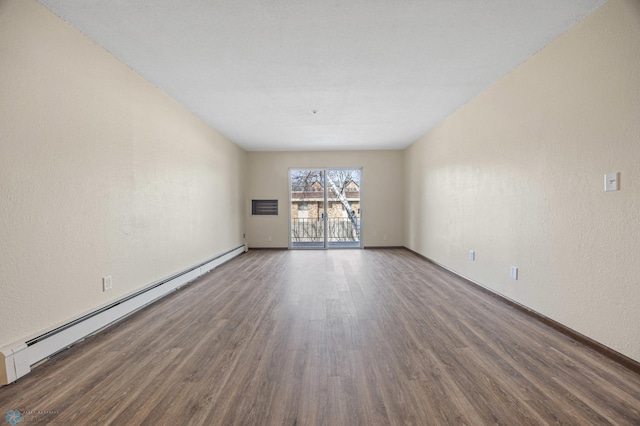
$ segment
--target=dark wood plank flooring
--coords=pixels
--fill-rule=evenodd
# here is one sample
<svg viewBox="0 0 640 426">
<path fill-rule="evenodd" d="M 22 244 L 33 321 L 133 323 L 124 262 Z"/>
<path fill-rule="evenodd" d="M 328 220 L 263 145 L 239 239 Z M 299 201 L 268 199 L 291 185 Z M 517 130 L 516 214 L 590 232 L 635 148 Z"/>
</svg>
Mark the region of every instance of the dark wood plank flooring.
<svg viewBox="0 0 640 426">
<path fill-rule="evenodd" d="M 250 251 L 170 296 L 56 356 L 14 384 L 0 388 L 0 414 L 12 409 L 22 410 L 24 424 L 205 425 L 496 425 L 598 424 L 640 425 L 640 376 L 474 288 L 405 249 L 298 251 Z"/>
</svg>

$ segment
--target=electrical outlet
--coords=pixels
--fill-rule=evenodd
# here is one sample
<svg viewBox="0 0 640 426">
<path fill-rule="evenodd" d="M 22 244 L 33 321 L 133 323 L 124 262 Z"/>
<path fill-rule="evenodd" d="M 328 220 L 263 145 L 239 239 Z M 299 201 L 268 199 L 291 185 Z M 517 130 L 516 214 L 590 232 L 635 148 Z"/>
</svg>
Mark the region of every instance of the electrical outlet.
<svg viewBox="0 0 640 426">
<path fill-rule="evenodd" d="M 270 234 L 268 237 L 268 241 L 271 242 L 272 241 L 272 237 Z"/>
<path fill-rule="evenodd" d="M 112 278 L 111 276 L 107 276 L 102 278 L 103 288 L 103 292 L 105 292 L 111 290 L 113 286 L 112 285 Z"/>
<path fill-rule="evenodd" d="M 244 233 L 243 232 L 243 237 L 241 238 L 245 239 L 246 238 L 246 234 Z"/>
<path fill-rule="evenodd" d="M 385 233 L 383 236 L 383 241 L 387 241 L 388 239 L 388 237 Z"/>
<path fill-rule="evenodd" d="M 474 261 L 475 259 L 475 252 L 474 250 L 470 250 L 469 253 L 469 260 Z"/>
<path fill-rule="evenodd" d="M 518 268 L 514 266 L 512 266 L 510 270 L 510 276 L 513 280 L 517 280 L 518 278 Z"/>
</svg>

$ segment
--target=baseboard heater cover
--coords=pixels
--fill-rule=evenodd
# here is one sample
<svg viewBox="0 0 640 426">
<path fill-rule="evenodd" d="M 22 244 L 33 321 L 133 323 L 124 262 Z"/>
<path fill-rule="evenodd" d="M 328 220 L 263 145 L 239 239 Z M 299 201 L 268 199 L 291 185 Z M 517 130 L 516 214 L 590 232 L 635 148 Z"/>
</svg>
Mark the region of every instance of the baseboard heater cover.
<svg viewBox="0 0 640 426">
<path fill-rule="evenodd" d="M 152 284 L 143 289 L 73 321 L 26 342 L 20 342 L 0 349 L 0 385 L 5 385 L 13 382 L 30 372 L 32 366 L 67 348 L 77 342 L 89 336 L 147 305 L 152 303 L 237 256 L 248 250 L 247 245 L 244 244 L 197 265 L 189 268 L 160 281 Z"/>
</svg>

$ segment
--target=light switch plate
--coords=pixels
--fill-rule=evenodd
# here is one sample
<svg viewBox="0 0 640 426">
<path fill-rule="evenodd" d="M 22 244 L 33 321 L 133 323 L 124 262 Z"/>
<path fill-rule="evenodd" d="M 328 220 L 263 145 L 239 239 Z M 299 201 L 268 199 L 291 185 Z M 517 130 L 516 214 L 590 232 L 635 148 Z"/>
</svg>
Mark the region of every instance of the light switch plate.
<svg viewBox="0 0 640 426">
<path fill-rule="evenodd" d="M 618 191 L 620 188 L 620 173 L 618 172 L 613 172 L 615 173 L 611 173 L 605 174 L 604 188 L 606 192 L 614 191 Z"/>
</svg>

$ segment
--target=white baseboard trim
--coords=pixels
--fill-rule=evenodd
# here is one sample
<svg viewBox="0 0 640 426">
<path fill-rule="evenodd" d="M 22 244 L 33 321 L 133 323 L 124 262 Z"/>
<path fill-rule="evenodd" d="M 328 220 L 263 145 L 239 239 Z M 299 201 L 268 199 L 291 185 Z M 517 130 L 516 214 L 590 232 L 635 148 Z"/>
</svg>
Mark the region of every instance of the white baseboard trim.
<svg viewBox="0 0 640 426">
<path fill-rule="evenodd" d="M 69 347 L 75 343 L 111 325 L 138 310 L 152 303 L 246 251 L 246 245 L 242 245 L 202 263 L 186 269 L 171 276 L 150 285 L 145 288 L 93 312 L 26 342 L 19 342 L 0 349 L 0 385 L 5 385 L 13 382 L 31 371 L 30 367 Z"/>
</svg>

